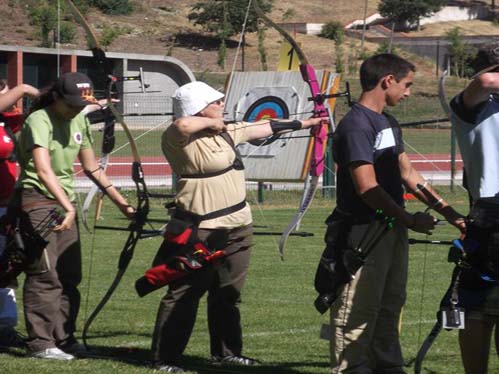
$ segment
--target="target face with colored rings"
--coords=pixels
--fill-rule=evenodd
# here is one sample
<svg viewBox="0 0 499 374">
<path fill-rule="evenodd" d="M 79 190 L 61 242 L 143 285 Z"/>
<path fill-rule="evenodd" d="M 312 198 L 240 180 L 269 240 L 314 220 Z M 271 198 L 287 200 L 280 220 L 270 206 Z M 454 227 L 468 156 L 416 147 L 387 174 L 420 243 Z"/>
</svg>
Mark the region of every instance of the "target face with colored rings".
<svg viewBox="0 0 499 374">
<path fill-rule="evenodd" d="M 266 96 L 259 99 L 249 107 L 243 118 L 243 121 L 250 122 L 255 122 L 260 120 L 276 118 L 283 119 L 289 118 L 289 111 L 285 102 L 281 99 L 275 96 Z M 266 145 L 270 144 L 274 141 L 279 138 L 279 135 L 273 135 L 268 138 L 250 141 L 251 145 L 260 146 L 263 142 Z"/>
</svg>

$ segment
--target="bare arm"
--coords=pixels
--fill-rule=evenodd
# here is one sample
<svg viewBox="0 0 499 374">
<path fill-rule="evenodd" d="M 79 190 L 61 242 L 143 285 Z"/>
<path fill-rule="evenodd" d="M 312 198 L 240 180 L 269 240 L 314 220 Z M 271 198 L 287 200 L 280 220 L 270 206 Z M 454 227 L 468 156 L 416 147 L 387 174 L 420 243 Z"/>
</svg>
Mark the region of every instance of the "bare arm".
<svg viewBox="0 0 499 374">
<path fill-rule="evenodd" d="M 130 218 L 132 218 L 135 211 L 128 203 L 126 200 L 112 184 L 104 170 L 101 169 L 95 159 L 95 154 L 92 148 L 89 148 L 80 150 L 79 157 L 81 163 L 84 170 L 91 172 L 93 177 L 97 180 L 100 185 L 104 187 L 107 194 L 111 200 L 120 210 L 123 214 Z"/>
<path fill-rule="evenodd" d="M 260 139 L 268 137 L 274 133 L 272 128 L 270 124 L 270 120 L 261 120 L 250 124 L 246 132 L 248 136 L 249 140 Z M 329 122 L 329 118 L 321 118 L 312 118 L 300 121 L 302 125 L 301 124 L 301 129 L 306 129 L 319 124 L 323 121 Z M 291 120 L 278 120 L 286 123 L 286 121 L 291 122 Z M 287 131 L 282 131 L 283 134 Z"/>
<path fill-rule="evenodd" d="M 427 183 L 417 170 L 413 167 L 408 155 L 404 152 L 399 155 L 399 163 L 400 171 L 403 183 L 408 190 L 412 191 L 416 198 L 439 213 L 450 223 L 456 227 L 463 233 L 465 230 L 464 216 L 456 211 L 433 189 L 429 183 Z M 420 188 L 417 186 L 424 186 L 424 188 Z"/>
<path fill-rule="evenodd" d="M 350 165 L 350 173 L 357 193 L 368 206 L 375 210 L 381 209 L 385 215 L 396 218 L 401 223 L 415 231 L 420 232 L 429 233 L 434 227 L 433 217 L 429 214 L 419 213 L 413 215 L 408 212 L 397 204 L 385 190 L 379 186 L 377 182 L 374 168 L 372 164 L 367 163 L 357 162 Z"/>
<path fill-rule="evenodd" d="M 4 111 L 7 110 L 25 95 L 33 98 L 39 96 L 39 90 L 32 86 L 27 84 L 21 84 L 11 89 L 4 94 L 0 95 L 0 111 Z"/>
<path fill-rule="evenodd" d="M 213 118 L 198 116 L 188 116 L 177 119 L 173 124 L 173 125 L 181 136 L 187 137 L 204 130 L 217 134 L 228 130 L 222 118 Z M 260 121 L 249 123 L 246 132 L 248 135 L 248 140 L 260 139 L 272 135 L 273 133 L 269 120 L 260 120 Z M 304 129 L 318 124 L 322 121 L 328 121 L 328 118 L 310 118 L 312 119 L 302 120 L 302 128 Z"/>
<path fill-rule="evenodd" d="M 463 92 L 463 98 L 464 104 L 467 109 L 472 109 L 477 105 L 488 100 L 490 94 L 495 92 L 499 92 L 499 72 L 489 72 L 478 76 L 467 86 Z"/>
</svg>

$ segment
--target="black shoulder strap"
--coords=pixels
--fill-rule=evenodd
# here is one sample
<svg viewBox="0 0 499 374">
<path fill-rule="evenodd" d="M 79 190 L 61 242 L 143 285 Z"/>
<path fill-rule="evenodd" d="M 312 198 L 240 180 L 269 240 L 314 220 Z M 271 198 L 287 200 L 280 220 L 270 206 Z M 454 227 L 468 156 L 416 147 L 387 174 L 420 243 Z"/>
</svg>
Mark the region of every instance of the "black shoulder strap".
<svg viewBox="0 0 499 374">
<path fill-rule="evenodd" d="M 246 200 L 243 201 L 231 206 L 218 210 L 202 215 L 200 215 L 190 212 L 184 210 L 180 208 L 176 207 L 172 216 L 180 220 L 187 221 L 193 223 L 197 225 L 202 221 L 208 220 L 225 216 L 238 211 L 246 207 Z"/>
<path fill-rule="evenodd" d="M 234 164 L 234 169 L 239 170 L 244 170 L 244 166 L 242 157 L 234 142 L 232 138 L 229 134 L 228 132 L 222 132 L 220 135 L 232 148 L 234 151 L 236 156 L 233 166 Z"/>
<path fill-rule="evenodd" d="M 214 177 L 220 175 L 224 174 L 229 171 L 233 169 L 238 170 L 244 170 L 244 165 L 241 154 L 236 147 L 232 138 L 227 132 L 220 133 L 220 135 L 231 147 L 234 151 L 236 156 L 233 164 L 221 170 L 209 173 L 189 174 L 184 174 L 180 175 L 181 178 L 188 179 L 197 179 Z"/>
</svg>

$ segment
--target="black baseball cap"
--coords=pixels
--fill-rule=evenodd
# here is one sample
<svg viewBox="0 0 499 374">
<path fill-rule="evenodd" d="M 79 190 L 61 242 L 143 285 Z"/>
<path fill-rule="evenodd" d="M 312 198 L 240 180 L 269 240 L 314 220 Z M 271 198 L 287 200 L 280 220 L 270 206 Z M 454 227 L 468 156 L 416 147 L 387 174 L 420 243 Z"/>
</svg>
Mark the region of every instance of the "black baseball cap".
<svg viewBox="0 0 499 374">
<path fill-rule="evenodd" d="M 71 73 L 66 73 L 59 77 L 55 85 L 55 88 L 57 92 L 63 99 L 66 103 L 72 106 L 84 106 L 98 102 L 93 95 L 93 86 L 92 82 L 88 76 L 82 73 L 76 72 L 69 72 Z"/>
</svg>

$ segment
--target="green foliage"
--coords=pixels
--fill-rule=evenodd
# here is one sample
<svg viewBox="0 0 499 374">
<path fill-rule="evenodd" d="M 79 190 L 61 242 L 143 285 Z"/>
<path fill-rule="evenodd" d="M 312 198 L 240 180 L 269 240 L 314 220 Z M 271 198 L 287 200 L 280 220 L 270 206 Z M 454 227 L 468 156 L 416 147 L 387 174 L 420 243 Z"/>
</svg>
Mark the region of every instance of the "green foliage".
<svg viewBox="0 0 499 374">
<path fill-rule="evenodd" d="M 263 71 L 267 71 L 268 69 L 267 60 L 267 56 L 264 44 L 265 34 L 265 30 L 263 27 L 259 27 L 257 32 L 258 38 L 258 50 L 261 67 Z"/>
<path fill-rule="evenodd" d="M 248 0 L 205 0 L 197 2 L 193 5 L 192 10 L 188 15 L 188 19 L 195 24 L 200 26 L 206 31 L 216 33 L 218 36 L 224 28 L 224 14 L 223 7 L 227 6 L 227 14 L 228 26 L 225 31 L 227 38 L 241 32 L 243 26 L 248 4 Z M 246 31 L 253 32 L 257 30 L 257 16 L 251 6 L 246 26 Z M 260 0 L 260 4 L 262 11 L 267 12 L 271 10 L 273 0 Z"/>
<path fill-rule="evenodd" d="M 381 0 L 378 6 L 378 10 L 382 16 L 387 17 L 398 23 L 405 24 L 403 23 L 414 24 L 422 17 L 427 16 L 441 9 L 447 2 L 447 0 Z"/>
<path fill-rule="evenodd" d="M 73 41 L 76 34 L 76 28 L 73 23 L 67 22 L 61 22 L 60 27 L 60 43 L 70 43 Z"/>
<path fill-rule="evenodd" d="M 55 30 L 57 25 L 57 10 L 55 6 L 51 6 L 47 4 L 38 4 L 40 5 L 30 8 L 29 14 L 32 24 L 36 25 L 39 29 L 39 33 L 41 40 L 40 47 L 52 47 L 53 43 L 50 37 L 50 32 Z"/>
<path fill-rule="evenodd" d="M 339 74 L 343 73 L 345 69 L 344 68 L 344 62 L 343 64 L 344 55 L 342 46 L 339 44 L 337 44 L 336 47 L 336 64 L 335 62 L 336 68 L 336 72 Z"/>
<path fill-rule="evenodd" d="M 105 47 L 111 45 L 114 40 L 121 35 L 130 33 L 132 29 L 130 27 L 115 25 L 117 24 L 103 24 L 102 27 L 103 31 L 100 39 L 100 43 Z"/>
<path fill-rule="evenodd" d="M 282 17 L 282 21 L 286 21 L 292 18 L 296 15 L 296 13 L 295 9 L 291 8 L 289 8 L 283 13 Z"/>
<path fill-rule="evenodd" d="M 106 14 L 115 15 L 124 15 L 132 13 L 133 9 L 133 5 L 131 4 L 130 0 L 90 0 L 87 2 L 91 5 L 96 7 Z"/>
<path fill-rule="evenodd" d="M 446 33 L 446 38 L 450 43 L 448 50 L 450 55 L 451 63 L 451 69 L 450 73 L 459 77 L 463 77 L 467 76 L 471 73 L 472 69 L 467 62 L 471 59 L 475 52 L 474 48 L 468 46 L 464 41 L 459 27 L 455 27 Z"/>
<path fill-rule="evenodd" d="M 375 53 L 376 54 L 386 53 L 390 53 L 397 54 L 396 50 L 392 45 L 391 52 L 390 51 L 390 42 L 386 40 L 383 40 L 379 45 Z"/>
<path fill-rule="evenodd" d="M 225 68 L 225 64 L 227 52 L 227 49 L 225 39 L 222 38 L 220 44 L 218 51 L 217 58 L 217 63 L 219 67 L 223 69 Z"/>
<path fill-rule="evenodd" d="M 341 44 L 344 38 L 345 31 L 343 25 L 338 21 L 329 21 L 329 22 L 323 25 L 321 32 L 319 36 L 333 40 L 338 44 Z"/>
</svg>

